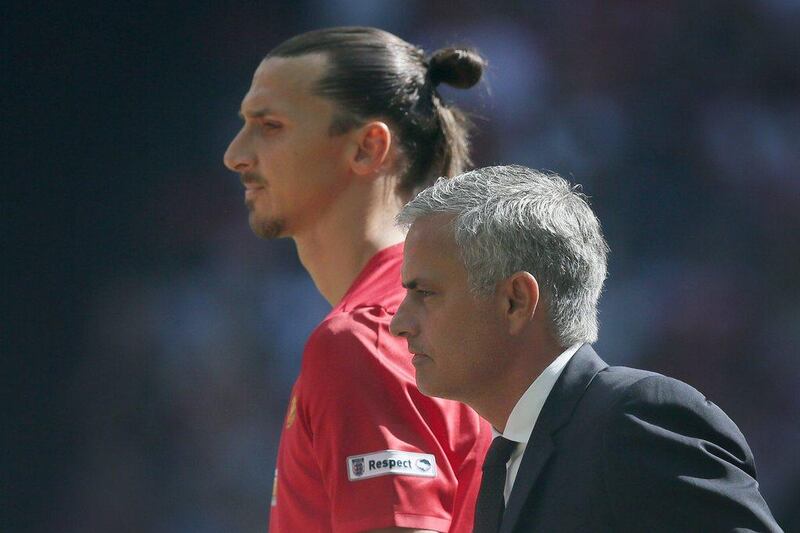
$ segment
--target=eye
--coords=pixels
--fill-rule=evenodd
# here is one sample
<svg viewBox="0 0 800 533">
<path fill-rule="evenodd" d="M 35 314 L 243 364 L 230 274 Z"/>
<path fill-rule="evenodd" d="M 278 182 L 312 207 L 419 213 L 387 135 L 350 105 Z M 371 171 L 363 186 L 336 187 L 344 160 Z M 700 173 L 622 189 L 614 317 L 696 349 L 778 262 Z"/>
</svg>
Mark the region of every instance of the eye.
<svg viewBox="0 0 800 533">
<path fill-rule="evenodd" d="M 270 120 L 266 120 L 261 122 L 261 126 L 263 130 L 268 131 L 273 131 L 281 128 L 282 124 L 279 122 L 274 121 Z"/>
<path fill-rule="evenodd" d="M 433 291 L 422 289 L 417 289 L 416 292 L 418 295 L 424 298 L 431 296 L 435 294 Z"/>
</svg>

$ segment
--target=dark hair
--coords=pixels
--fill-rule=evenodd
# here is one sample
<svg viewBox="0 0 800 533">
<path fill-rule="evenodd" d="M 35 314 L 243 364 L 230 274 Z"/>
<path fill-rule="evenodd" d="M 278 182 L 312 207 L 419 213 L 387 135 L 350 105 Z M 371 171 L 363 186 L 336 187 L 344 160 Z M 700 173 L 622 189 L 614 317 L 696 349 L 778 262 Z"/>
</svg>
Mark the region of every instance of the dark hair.
<svg viewBox="0 0 800 533">
<path fill-rule="evenodd" d="M 398 193 L 409 197 L 433 183 L 439 176 L 453 176 L 462 172 L 471 164 L 469 153 L 469 130 L 471 125 L 465 114 L 457 108 L 442 101 L 436 88 L 440 82 L 459 88 L 469 88 L 479 82 L 486 62 L 475 50 L 463 48 L 448 48 L 437 51 L 426 59 L 423 50 L 386 31 L 367 27 L 340 27 L 312 31 L 293 37 L 274 48 L 266 57 L 294 57 L 312 53 L 324 53 L 329 60 L 329 69 L 317 83 L 315 93 L 335 102 L 341 109 L 331 125 L 333 134 L 346 132 L 372 118 L 385 118 L 399 138 L 399 144 L 406 159 L 407 165 L 398 182 Z"/>
</svg>

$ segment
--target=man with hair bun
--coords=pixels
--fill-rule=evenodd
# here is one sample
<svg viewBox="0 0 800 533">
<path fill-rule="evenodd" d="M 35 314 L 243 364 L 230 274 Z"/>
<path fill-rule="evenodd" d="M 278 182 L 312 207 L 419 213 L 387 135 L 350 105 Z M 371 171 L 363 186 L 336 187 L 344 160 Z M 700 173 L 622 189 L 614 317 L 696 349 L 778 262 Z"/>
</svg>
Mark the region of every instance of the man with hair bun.
<svg viewBox="0 0 800 533">
<path fill-rule="evenodd" d="M 402 205 L 438 177 L 459 174 L 469 165 L 468 121 L 462 111 L 442 100 L 436 87 L 442 83 L 466 89 L 480 81 L 485 62 L 474 50 L 445 48 L 428 56 L 420 49 L 387 32 L 373 28 L 347 27 L 317 30 L 291 38 L 274 48 L 259 65 L 240 107 L 244 125 L 225 152 L 225 165 L 241 176 L 251 229 L 262 238 L 292 237 L 300 259 L 333 309 L 309 337 L 288 407 L 279 449 L 269 526 L 270 533 L 385 531 L 471 531 L 483 457 L 491 439 L 490 429 L 474 411 L 460 403 L 425 397 L 415 387 L 413 366 L 404 342 L 389 335 L 389 324 L 403 297 L 400 279 L 404 234 L 393 222 Z"/>
<path fill-rule="evenodd" d="M 402 276 L 408 292 L 391 324 L 392 332 L 408 340 L 420 390 L 429 395 L 466 402 L 491 423 L 496 436 L 486 456 L 475 517 L 475 533 L 583 532 L 780 532 L 758 488 L 753 456 L 741 432 L 725 413 L 689 385 L 662 375 L 624 367 L 609 367 L 590 346 L 598 337 L 597 304 L 607 272 L 607 247 L 598 221 L 583 195 L 561 177 L 518 166 L 500 166 L 475 170 L 437 183 L 419 194 L 399 213 L 399 224 L 409 227 Z"/>
</svg>

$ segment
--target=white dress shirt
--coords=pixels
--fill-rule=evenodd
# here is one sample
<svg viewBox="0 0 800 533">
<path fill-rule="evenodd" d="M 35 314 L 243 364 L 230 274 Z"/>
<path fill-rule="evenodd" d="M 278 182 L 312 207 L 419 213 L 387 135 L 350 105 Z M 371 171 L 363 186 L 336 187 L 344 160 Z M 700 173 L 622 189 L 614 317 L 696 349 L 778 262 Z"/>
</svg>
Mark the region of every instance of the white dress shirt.
<svg viewBox="0 0 800 533">
<path fill-rule="evenodd" d="M 583 344 L 578 343 L 571 346 L 557 357 L 533 382 L 521 397 L 513 409 L 507 421 L 505 431 L 501 434 L 492 427 L 493 437 L 501 435 L 505 438 L 518 443 L 507 464 L 507 472 L 504 493 L 504 499 L 507 504 L 512 489 L 520 466 L 523 454 L 541 410 L 555 383 L 571 358 Z"/>
</svg>

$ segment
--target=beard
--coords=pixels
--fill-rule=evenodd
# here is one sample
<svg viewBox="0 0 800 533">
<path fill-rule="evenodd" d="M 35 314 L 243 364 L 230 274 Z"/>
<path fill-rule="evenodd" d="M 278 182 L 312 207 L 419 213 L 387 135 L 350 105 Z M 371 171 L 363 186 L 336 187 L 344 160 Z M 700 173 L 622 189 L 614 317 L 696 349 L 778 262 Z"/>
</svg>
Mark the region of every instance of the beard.
<svg viewBox="0 0 800 533">
<path fill-rule="evenodd" d="M 256 199 L 246 197 L 245 204 L 249 211 L 249 224 L 253 232 L 259 237 L 263 239 L 275 239 L 283 236 L 285 225 L 285 221 L 279 218 L 259 216 L 257 212 Z M 253 181 L 263 183 L 263 180 L 251 174 L 246 174 L 242 176 L 242 182 Z"/>
<path fill-rule="evenodd" d="M 282 237 L 284 233 L 285 223 L 282 219 L 270 218 L 264 220 L 257 217 L 255 211 L 251 209 L 249 216 L 249 224 L 253 232 L 259 237 L 263 239 L 276 239 Z"/>
</svg>

